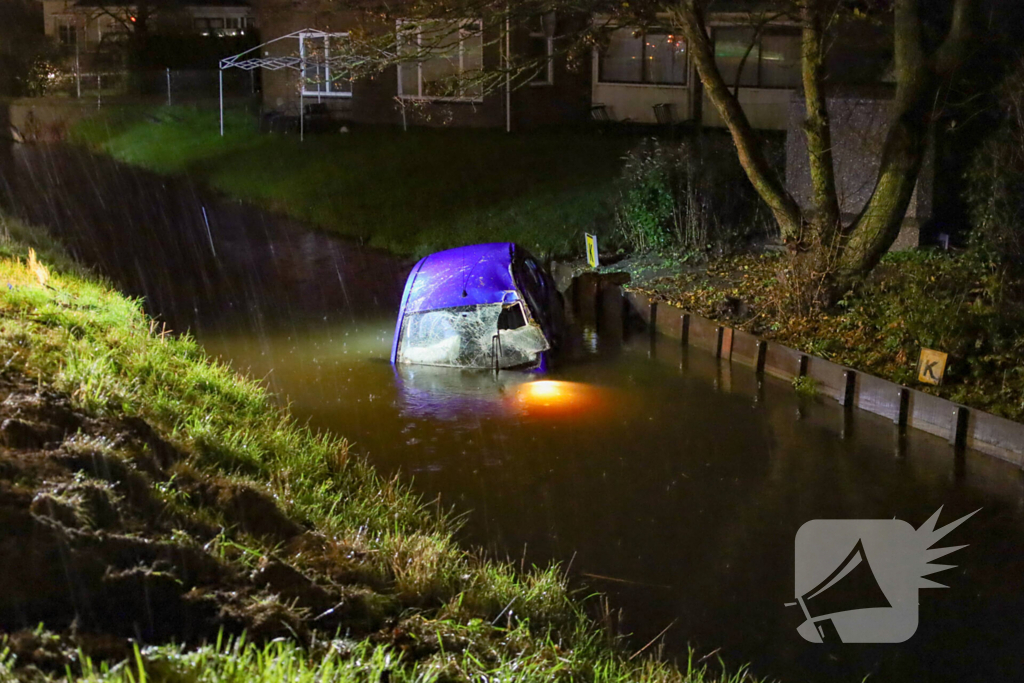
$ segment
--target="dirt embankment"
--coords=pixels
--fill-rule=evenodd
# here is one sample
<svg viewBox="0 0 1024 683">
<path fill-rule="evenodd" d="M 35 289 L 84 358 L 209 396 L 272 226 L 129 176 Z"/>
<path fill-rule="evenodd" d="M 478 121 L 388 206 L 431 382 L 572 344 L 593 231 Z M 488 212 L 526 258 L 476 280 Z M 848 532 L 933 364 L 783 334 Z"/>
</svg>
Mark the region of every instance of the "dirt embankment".
<svg viewBox="0 0 1024 683">
<path fill-rule="evenodd" d="M 268 494 L 227 479 L 200 475 L 181 452 L 140 418 L 98 418 L 74 409 L 67 397 L 39 387 L 22 377 L 0 378 L 0 592 L 0 632 L 9 634 L 8 643 L 20 667 L 61 672 L 79 648 L 99 659 L 122 660 L 131 655 L 131 641 L 195 643 L 245 631 L 249 640 L 262 641 L 282 636 L 308 641 L 313 632 L 364 637 L 387 626 L 396 610 L 387 609 L 385 596 L 343 574 L 345 565 L 328 556 L 323 538 L 287 517 Z M 49 634 L 34 630 L 42 622 Z"/>
</svg>

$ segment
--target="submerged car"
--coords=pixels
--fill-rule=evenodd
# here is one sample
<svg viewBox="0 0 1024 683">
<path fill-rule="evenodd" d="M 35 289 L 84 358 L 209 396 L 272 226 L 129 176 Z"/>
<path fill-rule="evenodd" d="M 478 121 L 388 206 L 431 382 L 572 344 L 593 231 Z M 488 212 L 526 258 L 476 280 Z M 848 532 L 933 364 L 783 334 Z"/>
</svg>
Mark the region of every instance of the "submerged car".
<svg viewBox="0 0 1024 683">
<path fill-rule="evenodd" d="M 527 251 L 515 244 L 506 242 L 468 246 L 435 253 L 420 260 L 409 275 L 402 299 L 391 354 L 393 364 L 418 364 L 466 368 L 543 368 L 550 353 L 560 344 L 564 323 L 562 299 L 551 277 Z"/>
</svg>

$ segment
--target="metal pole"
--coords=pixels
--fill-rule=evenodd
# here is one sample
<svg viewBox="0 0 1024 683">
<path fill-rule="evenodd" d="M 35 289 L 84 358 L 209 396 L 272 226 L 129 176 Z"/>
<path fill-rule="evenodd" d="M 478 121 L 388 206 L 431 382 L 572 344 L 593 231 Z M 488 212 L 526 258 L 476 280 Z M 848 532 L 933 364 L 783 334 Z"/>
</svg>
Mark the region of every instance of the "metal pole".
<svg viewBox="0 0 1024 683">
<path fill-rule="evenodd" d="M 171 107 L 172 101 L 171 76 L 171 73 L 169 67 L 166 70 L 167 99 L 167 105 Z"/>
<path fill-rule="evenodd" d="M 102 74 L 98 72 L 97 75 L 97 108 L 100 109 L 102 102 Z"/>
<path fill-rule="evenodd" d="M 220 136 L 224 137 L 224 112 L 223 89 L 223 67 L 219 71 L 219 100 L 220 122 Z"/>
<path fill-rule="evenodd" d="M 505 81 L 506 125 L 506 132 L 510 134 L 512 125 L 511 112 L 510 70 L 511 55 L 510 50 L 510 23 L 508 18 L 506 18 L 505 37 L 505 61 L 506 77 Z"/>
<path fill-rule="evenodd" d="M 256 91 L 255 90 L 255 78 L 254 76 L 255 72 L 254 68 L 249 70 L 250 75 L 251 87 L 251 95 L 255 95 Z"/>
<path fill-rule="evenodd" d="M 300 142 L 304 141 L 304 96 L 300 91 Z"/>
<path fill-rule="evenodd" d="M 79 49 L 77 23 L 76 22 L 75 43 L 76 50 L 75 73 L 77 98 L 81 98 L 81 87 L 80 68 Z"/>
</svg>

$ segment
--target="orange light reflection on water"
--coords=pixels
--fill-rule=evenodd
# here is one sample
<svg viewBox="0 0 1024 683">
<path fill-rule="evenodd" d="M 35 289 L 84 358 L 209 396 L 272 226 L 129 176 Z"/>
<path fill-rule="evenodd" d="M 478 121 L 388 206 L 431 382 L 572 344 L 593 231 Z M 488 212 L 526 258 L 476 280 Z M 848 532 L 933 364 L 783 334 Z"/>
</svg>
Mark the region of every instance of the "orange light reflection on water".
<svg viewBox="0 0 1024 683">
<path fill-rule="evenodd" d="M 600 408 L 603 404 L 600 390 L 595 387 L 581 383 L 552 380 L 536 380 L 517 386 L 516 400 L 529 414 L 563 414 L 568 415 L 577 414 L 582 411 L 593 411 Z"/>
</svg>

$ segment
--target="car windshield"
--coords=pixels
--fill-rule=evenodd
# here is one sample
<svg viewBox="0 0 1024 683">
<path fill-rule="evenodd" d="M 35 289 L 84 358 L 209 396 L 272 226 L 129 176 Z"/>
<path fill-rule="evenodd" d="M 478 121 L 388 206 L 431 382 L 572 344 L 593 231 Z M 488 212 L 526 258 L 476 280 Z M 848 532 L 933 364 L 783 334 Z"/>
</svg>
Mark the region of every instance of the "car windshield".
<svg viewBox="0 0 1024 683">
<path fill-rule="evenodd" d="M 493 368 L 496 353 L 500 368 L 513 367 L 535 362 L 538 354 L 550 347 L 539 327 L 527 323 L 521 303 L 510 304 L 493 304 L 436 309 L 406 315 L 402 325 L 401 344 L 398 355 L 398 362 L 459 367 Z"/>
<path fill-rule="evenodd" d="M 430 310 L 406 315 L 403 322 L 399 358 L 401 362 L 462 367 L 489 367 L 493 362 L 492 358 L 493 338 L 497 332 L 498 320 L 503 308 L 501 303 Z"/>
</svg>

